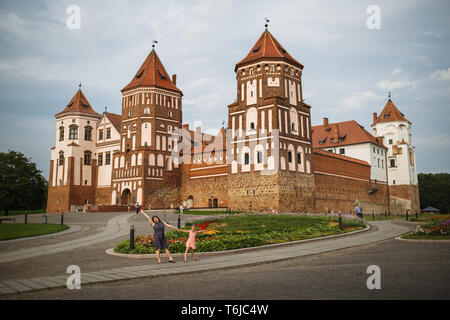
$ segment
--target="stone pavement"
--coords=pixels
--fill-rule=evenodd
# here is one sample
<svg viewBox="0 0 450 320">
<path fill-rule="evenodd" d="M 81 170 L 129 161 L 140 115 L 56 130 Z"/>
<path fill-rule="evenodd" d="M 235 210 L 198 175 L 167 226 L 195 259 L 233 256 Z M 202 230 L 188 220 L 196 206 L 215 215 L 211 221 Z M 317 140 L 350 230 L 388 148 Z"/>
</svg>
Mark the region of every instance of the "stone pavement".
<svg viewBox="0 0 450 320">
<path fill-rule="evenodd" d="M 81 285 L 145 277 L 154 277 L 205 271 L 235 268 L 266 263 L 337 250 L 362 245 L 394 238 L 409 231 L 411 227 L 387 221 L 367 222 L 374 227 L 376 231 L 365 232 L 328 239 L 310 241 L 295 245 L 279 247 L 263 250 L 252 251 L 229 255 L 215 256 L 186 264 L 180 261 L 174 264 L 164 263 L 160 265 L 156 264 L 149 264 L 136 266 L 116 268 L 93 272 L 81 273 Z M 11 294 L 66 286 L 67 279 L 69 274 L 56 276 L 27 279 L 7 280 L 0 282 L 0 294 Z"/>
</svg>

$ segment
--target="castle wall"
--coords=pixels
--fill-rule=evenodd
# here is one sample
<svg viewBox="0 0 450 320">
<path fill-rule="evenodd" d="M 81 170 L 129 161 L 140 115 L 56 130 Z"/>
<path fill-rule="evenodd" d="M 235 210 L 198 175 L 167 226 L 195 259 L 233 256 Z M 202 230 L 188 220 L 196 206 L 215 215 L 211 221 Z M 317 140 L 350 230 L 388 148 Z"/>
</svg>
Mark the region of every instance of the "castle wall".
<svg viewBox="0 0 450 320">
<path fill-rule="evenodd" d="M 389 188 L 390 196 L 391 202 L 390 200 L 391 212 L 394 214 L 405 214 L 406 210 L 409 210 L 412 215 L 416 212 L 420 213 L 420 203 L 418 185 L 391 185 Z"/>
</svg>

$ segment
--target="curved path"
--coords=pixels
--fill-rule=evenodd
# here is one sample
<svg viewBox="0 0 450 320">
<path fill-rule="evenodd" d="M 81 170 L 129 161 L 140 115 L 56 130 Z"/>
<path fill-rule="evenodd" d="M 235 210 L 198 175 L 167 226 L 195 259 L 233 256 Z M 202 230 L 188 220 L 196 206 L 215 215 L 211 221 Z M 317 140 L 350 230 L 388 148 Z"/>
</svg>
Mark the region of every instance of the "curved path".
<svg viewBox="0 0 450 320">
<path fill-rule="evenodd" d="M 161 265 L 153 264 L 139 266 L 118 268 L 95 272 L 81 273 L 81 284 L 104 282 L 135 278 L 164 276 L 174 274 L 180 274 L 234 268 L 289 259 L 297 257 L 321 253 L 352 247 L 394 238 L 410 231 L 409 227 L 393 223 L 389 221 L 374 221 L 369 223 L 375 230 L 327 239 L 305 242 L 300 244 L 269 249 L 245 252 L 230 255 L 216 256 L 187 264 L 180 262 L 173 264 L 165 263 Z M 57 287 L 66 287 L 68 275 L 17 280 L 11 280 L 0 282 L 0 294 L 10 294 Z"/>
<path fill-rule="evenodd" d="M 82 238 L 53 244 L 7 252 L 0 252 L 0 263 L 9 262 L 60 252 L 101 243 L 109 240 L 127 235 L 129 232 L 129 224 L 126 220 L 135 214 L 124 214 L 108 220 L 105 230 L 96 234 Z"/>
</svg>

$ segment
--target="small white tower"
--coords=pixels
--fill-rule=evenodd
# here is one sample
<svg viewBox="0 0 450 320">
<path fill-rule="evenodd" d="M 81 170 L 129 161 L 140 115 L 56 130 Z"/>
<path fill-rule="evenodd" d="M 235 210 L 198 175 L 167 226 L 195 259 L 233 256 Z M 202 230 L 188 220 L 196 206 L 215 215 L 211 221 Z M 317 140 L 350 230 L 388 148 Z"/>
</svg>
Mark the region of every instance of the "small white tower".
<svg viewBox="0 0 450 320">
<path fill-rule="evenodd" d="M 412 144 L 411 123 L 399 110 L 392 101 L 389 94 L 389 99 L 379 116 L 375 113 L 373 114 L 372 133 L 374 136 L 383 138 L 383 143 L 387 148 L 386 160 L 387 166 L 388 182 L 392 207 L 390 211 L 403 211 L 407 209 L 411 210 L 411 212 L 420 211 L 418 192 L 418 182 L 415 157 L 415 148 Z"/>
</svg>

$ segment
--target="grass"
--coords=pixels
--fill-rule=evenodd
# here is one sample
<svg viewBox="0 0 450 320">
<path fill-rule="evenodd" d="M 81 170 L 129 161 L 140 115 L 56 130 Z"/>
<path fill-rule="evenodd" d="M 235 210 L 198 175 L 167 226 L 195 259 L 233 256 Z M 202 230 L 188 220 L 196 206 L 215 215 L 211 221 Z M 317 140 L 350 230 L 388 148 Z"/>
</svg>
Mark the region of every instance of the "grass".
<svg viewBox="0 0 450 320">
<path fill-rule="evenodd" d="M 10 210 L 8 213 L 8 216 L 20 215 L 24 215 L 25 213 L 32 214 L 41 214 L 45 213 L 45 209 L 37 209 L 35 210 L 13 210 L 15 211 Z M 5 212 L 4 211 L 0 211 L 0 216 L 5 216 Z"/>
<path fill-rule="evenodd" d="M 403 236 L 402 237 L 402 238 L 407 239 L 416 239 L 433 240 L 439 240 L 450 239 L 450 235 L 422 235 L 412 234 L 408 234 Z"/>
<path fill-rule="evenodd" d="M 190 210 L 186 210 L 184 211 L 183 212 L 183 216 L 184 214 L 197 215 L 213 215 L 225 214 L 229 213 L 226 211 L 208 211 Z M 229 212 L 232 214 L 236 214 L 241 212 L 234 211 Z"/>
<path fill-rule="evenodd" d="M 58 232 L 63 231 L 69 228 L 66 224 L 62 226 L 58 224 L 32 224 L 10 223 L 2 223 L 0 226 L 0 241 L 21 238 L 29 237 L 54 233 Z"/>
</svg>

